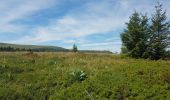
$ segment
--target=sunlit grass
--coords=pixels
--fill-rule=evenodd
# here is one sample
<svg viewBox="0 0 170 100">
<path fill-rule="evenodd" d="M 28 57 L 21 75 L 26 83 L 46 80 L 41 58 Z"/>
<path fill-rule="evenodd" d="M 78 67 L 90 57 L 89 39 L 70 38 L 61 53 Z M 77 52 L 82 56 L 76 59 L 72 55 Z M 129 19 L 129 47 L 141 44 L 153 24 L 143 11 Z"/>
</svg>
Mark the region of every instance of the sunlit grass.
<svg viewBox="0 0 170 100">
<path fill-rule="evenodd" d="M 157 61 L 153 61 L 140 59 L 132 59 L 127 57 L 123 55 L 103 54 L 95 54 L 73 53 L 36 53 L 30 54 L 25 52 L 19 53 L 15 52 L 9 53 L 0 52 L 0 99 L 11 99 L 9 100 L 20 99 L 32 99 L 37 100 L 50 99 L 54 100 L 63 99 L 80 100 L 85 99 L 89 100 L 104 99 L 113 99 L 118 100 L 127 99 L 131 100 L 135 99 L 138 100 L 151 99 L 155 99 L 170 100 L 170 61 L 165 61 L 161 60 Z M 70 81 L 72 77 L 71 74 L 78 70 L 81 72 L 86 74 L 86 78 L 80 81 L 75 80 Z M 77 75 L 79 79 L 81 73 Z"/>
</svg>

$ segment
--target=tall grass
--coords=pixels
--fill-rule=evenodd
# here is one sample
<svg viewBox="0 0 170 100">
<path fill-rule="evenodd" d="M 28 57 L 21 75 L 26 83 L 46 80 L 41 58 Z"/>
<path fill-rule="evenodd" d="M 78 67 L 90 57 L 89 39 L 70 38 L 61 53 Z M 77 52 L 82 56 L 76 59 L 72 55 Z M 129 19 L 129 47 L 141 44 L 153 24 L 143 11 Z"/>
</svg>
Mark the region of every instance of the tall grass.
<svg viewBox="0 0 170 100">
<path fill-rule="evenodd" d="M 106 99 L 115 100 L 121 100 L 125 99 L 134 100 L 170 100 L 170 61 L 166 60 L 153 61 L 140 59 L 132 59 L 122 55 L 102 54 L 96 54 L 74 53 L 39 53 L 27 54 L 26 52 L 20 53 L 11 52 L 4 53 L 0 53 L 0 99 L 17 100 L 48 100 L 46 99 L 55 100 L 63 100 L 67 99 L 74 100 L 102 100 Z M 82 73 L 85 76 L 81 77 Z"/>
</svg>

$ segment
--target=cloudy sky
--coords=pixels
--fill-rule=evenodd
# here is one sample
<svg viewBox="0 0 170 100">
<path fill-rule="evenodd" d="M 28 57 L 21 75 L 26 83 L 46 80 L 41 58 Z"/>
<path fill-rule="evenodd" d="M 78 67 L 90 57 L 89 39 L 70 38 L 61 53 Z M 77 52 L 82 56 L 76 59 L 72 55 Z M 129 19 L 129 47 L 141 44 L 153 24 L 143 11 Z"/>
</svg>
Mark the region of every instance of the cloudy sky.
<svg viewBox="0 0 170 100">
<path fill-rule="evenodd" d="M 154 6 L 158 1 L 162 3 L 167 11 L 168 18 L 170 18 L 170 0 L 0 0 L 0 42 L 9 43 L 26 44 L 47 45 L 51 45 L 64 47 L 70 49 L 75 42 L 79 49 L 100 50 L 109 50 L 114 52 L 118 51 L 119 53 L 121 46 L 120 34 L 125 27 L 125 22 L 128 22 L 130 16 L 134 10 L 148 14 L 149 17 L 154 10 Z"/>
</svg>

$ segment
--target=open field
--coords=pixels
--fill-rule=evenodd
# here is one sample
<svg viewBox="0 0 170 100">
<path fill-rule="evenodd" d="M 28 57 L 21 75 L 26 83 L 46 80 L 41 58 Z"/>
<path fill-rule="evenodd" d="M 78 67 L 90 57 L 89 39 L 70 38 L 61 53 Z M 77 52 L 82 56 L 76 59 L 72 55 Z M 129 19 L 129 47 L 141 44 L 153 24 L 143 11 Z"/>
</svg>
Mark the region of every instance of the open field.
<svg viewBox="0 0 170 100">
<path fill-rule="evenodd" d="M 15 52 L 11 53 L 7 53 L 1 52 L 0 55 L 0 100 L 8 99 L 9 100 L 44 100 L 48 99 L 53 100 L 91 100 L 108 100 L 106 99 L 115 100 L 122 100 L 126 99 L 131 100 L 170 100 L 170 61 L 158 60 L 160 61 L 154 61 L 139 59 L 134 59 L 126 57 L 121 55 L 103 54 L 94 54 L 72 53 L 28 53 L 24 52 L 20 53 Z"/>
</svg>

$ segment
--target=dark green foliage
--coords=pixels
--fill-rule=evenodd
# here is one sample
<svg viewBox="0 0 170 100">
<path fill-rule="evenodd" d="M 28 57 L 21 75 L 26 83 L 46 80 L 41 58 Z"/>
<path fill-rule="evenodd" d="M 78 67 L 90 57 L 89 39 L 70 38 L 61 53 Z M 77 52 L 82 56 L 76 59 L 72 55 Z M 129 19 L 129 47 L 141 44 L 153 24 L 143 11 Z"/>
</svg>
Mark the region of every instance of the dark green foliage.
<svg viewBox="0 0 170 100">
<path fill-rule="evenodd" d="M 9 46 L 7 47 L 0 47 L 0 51 L 12 51 L 19 50 L 14 48 L 13 48 Z"/>
<path fill-rule="evenodd" d="M 170 31 L 169 30 L 170 26 L 170 22 L 168 22 L 166 21 L 167 17 L 166 16 L 166 11 L 163 11 L 162 6 L 162 5 L 158 3 L 158 4 L 159 5 L 155 6 L 156 10 L 155 14 L 153 15 L 151 20 L 152 22 L 151 26 L 150 27 L 150 34 L 149 34 L 150 36 L 147 50 L 148 54 L 147 53 L 148 58 L 158 60 L 156 59 L 164 58 L 166 54 L 166 49 L 168 45 L 168 35 Z"/>
<path fill-rule="evenodd" d="M 78 49 L 75 43 L 73 46 L 73 52 L 78 52 Z"/>
<path fill-rule="evenodd" d="M 146 42 L 148 38 L 148 29 L 147 31 L 148 27 L 148 23 L 147 25 L 148 20 L 147 16 L 141 15 L 140 16 L 138 12 L 134 12 L 130 18 L 130 19 L 129 23 L 125 23 L 127 24 L 127 30 L 126 28 L 122 34 L 121 33 L 121 37 L 124 47 L 125 45 L 125 49 L 126 47 L 128 52 L 129 51 L 130 56 L 137 58 L 143 57 L 142 56 L 145 51 L 146 47 Z"/>
<path fill-rule="evenodd" d="M 168 46 L 167 50 L 170 51 L 170 33 L 169 33 L 168 37 L 167 41 L 168 39 Z"/>
<path fill-rule="evenodd" d="M 148 25 L 148 20 L 147 16 L 139 15 L 139 13 L 135 12 L 134 12 L 130 18 L 130 19 L 129 23 L 125 23 L 127 24 L 127 27 L 121 35 L 121 37 L 123 44 L 124 47 L 127 48 L 129 55 L 135 58 L 148 58 L 153 60 L 157 60 L 161 58 L 165 58 L 167 54 L 166 55 L 166 50 L 168 46 L 168 34 L 170 34 L 169 27 L 170 29 L 170 22 L 167 22 L 166 19 L 166 11 L 163 11 L 162 6 L 162 5 L 158 3 L 159 4 L 155 7 L 156 9 L 156 11 L 154 15 L 152 16 L 151 21 L 151 25 Z"/>
<path fill-rule="evenodd" d="M 166 54 L 166 58 L 169 59 L 170 59 L 170 51 L 167 51 Z"/>
</svg>

